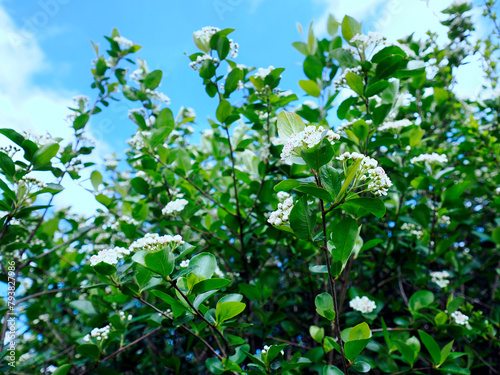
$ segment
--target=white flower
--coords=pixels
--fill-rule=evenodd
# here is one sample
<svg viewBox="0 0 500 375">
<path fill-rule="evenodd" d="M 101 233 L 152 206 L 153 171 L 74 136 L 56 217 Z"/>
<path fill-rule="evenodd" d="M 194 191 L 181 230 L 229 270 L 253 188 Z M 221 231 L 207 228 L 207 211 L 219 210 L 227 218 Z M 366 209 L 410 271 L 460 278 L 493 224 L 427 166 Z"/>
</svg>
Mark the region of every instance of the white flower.
<svg viewBox="0 0 500 375">
<path fill-rule="evenodd" d="M 189 202 L 185 199 L 177 199 L 174 201 L 172 201 L 167 204 L 162 210 L 162 214 L 165 215 L 172 214 L 175 212 L 181 212 Z"/>
<path fill-rule="evenodd" d="M 117 264 L 119 259 L 123 258 L 126 255 L 130 255 L 130 250 L 122 247 L 116 247 L 112 249 L 106 249 L 99 251 L 97 255 L 93 255 L 90 259 L 90 266 L 94 266 L 102 262 L 109 263 L 107 264 L 113 265 Z"/>
<path fill-rule="evenodd" d="M 358 181 L 364 181 L 368 180 L 367 190 L 372 192 L 374 195 L 379 196 L 387 195 L 388 190 L 392 186 L 392 182 L 385 172 L 383 168 L 378 167 L 378 163 L 376 160 L 362 154 L 355 152 L 350 153 L 346 152 L 337 157 L 337 159 L 346 163 L 347 160 L 351 160 L 356 161 L 361 160 L 356 173 L 356 177 L 353 186 L 355 186 Z"/>
<path fill-rule="evenodd" d="M 290 194 L 286 192 L 282 191 L 281 191 L 277 193 L 277 197 L 280 202 L 282 202 L 290 197 Z"/>
<path fill-rule="evenodd" d="M 421 238 L 423 235 L 423 231 L 418 229 L 417 230 L 417 226 L 411 223 L 405 223 L 401 226 L 401 230 L 405 230 L 409 231 L 411 235 L 415 235 L 417 238 Z"/>
<path fill-rule="evenodd" d="M 354 35 L 351 39 L 349 43 L 356 43 L 361 45 L 365 47 L 367 47 L 371 45 L 377 45 L 385 42 L 387 38 L 380 33 L 378 32 L 373 32 L 369 31 L 367 35 L 359 34 Z"/>
<path fill-rule="evenodd" d="M 271 72 L 271 71 L 275 69 L 273 66 L 269 66 L 268 68 L 259 68 L 255 74 L 254 77 L 257 78 L 265 79 Z"/>
<path fill-rule="evenodd" d="M 290 214 L 293 207 L 293 197 L 288 197 L 283 202 L 278 204 L 278 209 L 270 214 L 268 221 L 270 224 L 279 226 L 280 225 L 288 223 Z"/>
<path fill-rule="evenodd" d="M 47 187 L 45 182 L 39 180 L 33 177 L 25 175 L 25 176 L 22 177 L 21 180 L 29 189 L 34 188 L 36 188 L 43 189 Z"/>
<path fill-rule="evenodd" d="M 189 63 L 189 66 L 194 69 L 197 70 L 199 70 L 204 61 L 208 60 L 212 60 L 214 63 L 218 63 L 219 61 L 218 59 L 207 54 L 203 54 L 205 55 L 201 55 L 197 56 L 196 60 L 193 61 Z"/>
<path fill-rule="evenodd" d="M 145 73 L 143 69 L 141 68 L 139 68 L 135 70 L 130 74 L 130 79 L 137 82 L 137 83 L 141 83 L 139 82 L 144 79 L 144 75 Z"/>
<path fill-rule="evenodd" d="M 418 156 L 411 159 L 410 162 L 412 164 L 423 161 L 431 163 L 437 163 L 441 164 L 449 162 L 448 161 L 447 156 L 445 155 L 438 154 L 434 152 L 431 154 L 422 154 Z"/>
<path fill-rule="evenodd" d="M 88 342 L 90 341 L 91 337 L 96 339 L 100 341 L 104 339 L 108 339 L 108 334 L 110 333 L 111 329 L 110 325 L 108 325 L 102 328 L 95 328 L 90 332 L 91 333 L 84 336 L 83 341 Z"/>
<path fill-rule="evenodd" d="M 119 44 L 121 50 L 122 49 L 128 49 L 134 46 L 134 42 L 131 41 L 124 37 L 120 36 L 117 36 L 112 39 Z"/>
<path fill-rule="evenodd" d="M 409 126 L 413 125 L 413 124 L 410 120 L 406 119 L 390 122 L 386 122 L 379 127 L 378 129 L 379 131 L 383 131 L 391 129 L 396 130 Z"/>
<path fill-rule="evenodd" d="M 443 215 L 438 218 L 438 224 L 440 224 L 444 226 L 449 226 L 451 224 L 451 220 L 449 216 L 445 215 Z"/>
<path fill-rule="evenodd" d="M 461 312 L 460 311 L 456 311 L 451 314 L 452 319 L 453 317 L 454 319 L 456 324 L 462 325 L 466 325 L 468 323 L 469 319 L 469 317 Z"/>
<path fill-rule="evenodd" d="M 335 141 L 340 139 L 341 136 L 331 130 L 325 130 L 324 128 L 311 125 L 306 127 L 303 131 L 293 134 L 287 139 L 280 156 L 283 161 L 288 164 L 292 164 L 292 157 L 300 157 L 302 150 L 313 148 L 315 146 L 320 143 L 323 138 L 327 138 L 333 145 Z"/>
<path fill-rule="evenodd" d="M 435 283 L 441 288 L 445 288 L 450 282 L 451 281 L 447 278 L 451 275 L 446 271 L 435 271 L 430 273 L 431 279 L 431 281 Z"/>
<path fill-rule="evenodd" d="M 12 218 L 9 223 L 9 225 L 20 225 L 21 223 L 22 222 L 18 219 Z"/>
<path fill-rule="evenodd" d="M 168 235 L 160 236 L 156 233 L 147 233 L 144 237 L 137 240 L 130 245 L 130 251 L 145 250 L 151 252 L 159 251 L 165 247 L 165 245 L 169 246 L 173 249 L 177 248 L 179 245 L 183 245 L 185 243 L 181 235 Z"/>
<path fill-rule="evenodd" d="M 165 103 L 166 105 L 170 104 L 170 98 L 166 95 L 163 93 L 156 91 L 151 90 L 146 88 L 145 93 L 149 95 L 151 99 L 159 102 L 160 104 Z"/>
<path fill-rule="evenodd" d="M 185 117 L 191 118 L 192 117 L 196 117 L 196 114 L 193 108 L 188 107 L 187 109 L 186 107 L 184 113 Z"/>
<path fill-rule="evenodd" d="M 376 305 L 374 301 L 371 301 L 368 297 L 364 296 L 360 298 L 361 297 L 357 296 L 349 302 L 349 306 L 355 310 L 356 310 L 362 313 L 370 313 L 374 310 L 376 309 Z"/>
<path fill-rule="evenodd" d="M 190 260 L 182 260 L 180 264 L 180 267 L 183 268 L 187 268 L 189 266 Z"/>
</svg>

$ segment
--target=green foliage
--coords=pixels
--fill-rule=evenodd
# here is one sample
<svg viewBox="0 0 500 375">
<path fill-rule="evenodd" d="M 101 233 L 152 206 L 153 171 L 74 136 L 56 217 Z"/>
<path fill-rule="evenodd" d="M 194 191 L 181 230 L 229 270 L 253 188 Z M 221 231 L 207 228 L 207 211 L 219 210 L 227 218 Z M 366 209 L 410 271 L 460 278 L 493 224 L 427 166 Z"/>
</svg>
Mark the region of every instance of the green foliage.
<svg viewBox="0 0 500 375">
<path fill-rule="evenodd" d="M 3 127 L 0 134 L 11 146 L 0 151 L 0 251 L 3 281 L 16 283 L 16 307 L 8 297 L 0 306 L 2 312 L 16 311 L 30 335 L 18 336 L 16 353 L 30 353 L 12 369 L 3 361 L 2 372 L 35 375 L 53 365 L 58 375 L 83 373 L 268 374 L 384 374 L 407 373 L 457 374 L 486 373 L 495 364 L 500 316 L 498 283 L 500 234 L 498 162 L 500 158 L 498 119 L 500 102 L 487 94 L 496 88 L 498 44 L 492 36 L 472 42 L 471 5 L 453 4 L 443 12 L 449 40 L 442 42 L 433 32 L 421 41 L 409 36 L 392 45 L 362 34 L 361 24 L 348 15 L 340 22 L 328 17 L 326 38 L 317 38 L 311 23 L 301 41 L 292 44 L 303 57 L 304 78 L 298 85 L 318 103 L 300 102 L 297 95 L 280 89 L 284 68 L 258 70 L 236 63 L 232 29 L 208 29 L 192 36 L 199 50 L 188 58 L 216 111 L 208 121 L 198 120 L 192 110 L 183 108 L 175 116 L 158 90 L 164 72 L 149 70 L 145 61 L 133 57 L 141 46 L 123 40 L 116 29 L 105 39 L 109 46 L 103 53 L 95 43 L 96 61 L 92 70 L 95 99 L 77 98 L 71 110 L 74 139 L 44 139 Z M 139 107 L 129 115 L 138 128 L 127 151 L 98 168 L 86 157 L 94 151 L 84 136 L 93 117 L 117 100 Z M 93 193 L 101 208 L 88 218 L 52 206 L 70 177 Z M 453 89 L 457 69 L 472 58 L 482 58 L 489 87 L 477 98 L 457 98 Z M 194 123 L 207 129 L 198 143 L 189 141 Z M 490 21 L 494 20 L 491 0 L 483 8 Z M 10 339 L 6 319 L 0 342 Z M 334 129 L 335 115 L 346 123 Z M 135 69 L 135 80 L 126 72 Z"/>
</svg>

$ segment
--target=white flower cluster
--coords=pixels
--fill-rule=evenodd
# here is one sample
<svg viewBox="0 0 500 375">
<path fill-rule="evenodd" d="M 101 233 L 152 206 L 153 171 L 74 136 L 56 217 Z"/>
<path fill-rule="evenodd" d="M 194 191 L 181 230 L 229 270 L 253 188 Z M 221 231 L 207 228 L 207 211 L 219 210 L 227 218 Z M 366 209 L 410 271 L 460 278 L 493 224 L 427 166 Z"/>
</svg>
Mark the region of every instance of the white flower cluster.
<svg viewBox="0 0 500 375">
<path fill-rule="evenodd" d="M 445 215 L 443 215 L 438 218 L 438 224 L 445 226 L 449 226 L 451 224 L 451 220 L 449 216 Z"/>
<path fill-rule="evenodd" d="M 144 137 L 149 137 L 152 133 L 148 131 L 139 131 L 129 139 L 128 138 L 127 142 L 133 149 L 140 150 L 146 147 L 147 147 Z"/>
<path fill-rule="evenodd" d="M 90 341 L 91 337 L 95 338 L 99 341 L 108 339 L 108 334 L 110 333 L 111 329 L 110 325 L 108 325 L 102 328 L 95 328 L 90 332 L 91 333 L 84 336 L 83 341 L 88 342 Z"/>
<path fill-rule="evenodd" d="M 30 188 L 36 187 L 42 189 L 47 188 L 46 183 L 35 178 L 26 175 L 21 178 L 21 181 Z"/>
<path fill-rule="evenodd" d="M 122 36 L 117 36 L 112 39 L 119 44 L 121 50 L 122 49 L 128 49 L 134 46 L 134 42 L 133 42 L 126 38 Z"/>
<path fill-rule="evenodd" d="M 271 72 L 271 71 L 275 69 L 274 66 L 270 66 L 267 68 L 259 68 L 255 74 L 254 77 L 257 78 L 265 79 Z"/>
<path fill-rule="evenodd" d="M 42 146 L 51 142 L 52 142 L 52 137 L 48 132 L 44 135 L 39 135 L 32 132 L 24 131 L 23 132 L 23 137 L 27 139 L 32 141 L 37 144 L 37 145 Z"/>
<path fill-rule="evenodd" d="M 145 71 L 141 68 L 139 68 L 135 70 L 130 74 L 130 79 L 138 83 L 145 78 Z"/>
<path fill-rule="evenodd" d="M 360 312 L 363 313 L 370 313 L 374 310 L 376 309 L 376 305 L 374 301 L 371 301 L 368 297 L 364 296 L 360 298 L 361 297 L 357 296 L 349 302 L 349 306 L 355 310 Z"/>
<path fill-rule="evenodd" d="M 277 210 L 271 213 L 268 219 L 268 222 L 273 225 L 277 225 L 278 226 L 288 222 L 291 211 L 293 208 L 293 197 L 290 197 L 288 193 L 280 192 L 284 194 L 279 195 L 278 192 L 278 197 L 282 202 L 278 204 Z"/>
<path fill-rule="evenodd" d="M 189 266 L 190 260 L 182 260 L 180 264 L 179 263 L 180 268 L 187 268 Z"/>
<path fill-rule="evenodd" d="M 131 321 L 133 317 L 130 313 L 127 317 L 126 314 L 122 311 L 120 311 L 119 314 L 121 319 L 124 320 Z"/>
<path fill-rule="evenodd" d="M 418 238 L 421 238 L 423 235 L 423 231 L 418 229 L 417 228 L 415 224 L 409 223 L 405 223 L 401 226 L 401 230 L 406 230 L 410 232 L 410 234 L 414 235 Z"/>
<path fill-rule="evenodd" d="M 281 191 L 277 193 L 277 197 L 280 202 L 282 202 L 289 198 L 290 196 L 290 194 L 284 191 Z"/>
<path fill-rule="evenodd" d="M 350 153 L 346 152 L 336 158 L 339 160 L 344 162 L 348 159 L 355 160 L 362 160 L 358 168 L 357 175 L 355 182 L 368 180 L 367 190 L 372 192 L 375 196 L 382 196 L 387 195 L 388 190 L 392 185 L 392 183 L 382 167 L 378 167 L 378 163 L 376 160 L 362 154 L 355 152 Z"/>
<path fill-rule="evenodd" d="M 442 155 L 434 152 L 431 154 L 422 154 L 417 157 L 412 158 L 410 161 L 411 164 L 416 164 L 414 163 L 425 161 L 423 162 L 436 163 L 442 164 L 448 162 L 447 155 Z"/>
<path fill-rule="evenodd" d="M 392 129 L 394 130 L 398 130 L 405 127 L 413 125 L 413 124 L 410 120 L 406 119 L 401 120 L 389 122 L 386 122 L 379 127 L 378 129 L 379 131 L 383 131 Z"/>
<path fill-rule="evenodd" d="M 207 54 L 203 54 L 205 55 L 201 55 L 197 56 L 196 60 L 189 63 L 189 66 L 195 70 L 199 70 L 204 61 L 208 60 L 212 60 L 214 63 L 218 63 L 219 61 L 219 59 L 211 56 Z"/>
<path fill-rule="evenodd" d="M 84 95 L 78 95 L 74 97 L 73 96 L 73 100 L 76 104 L 80 105 L 80 103 L 83 103 L 83 105 L 85 108 L 88 104 L 89 106 L 90 101 L 88 97 Z"/>
<path fill-rule="evenodd" d="M 367 35 L 359 34 L 354 35 L 351 39 L 349 43 L 358 43 L 362 45 L 363 47 L 367 47 L 371 45 L 375 46 L 386 41 L 387 38 L 380 33 L 378 32 L 373 32 L 369 31 Z"/>
<path fill-rule="evenodd" d="M 451 281 L 447 278 L 451 276 L 450 275 L 447 271 L 433 271 L 435 272 L 430 272 L 431 280 L 433 282 L 437 284 L 440 288 L 444 288 L 448 286 L 450 282 Z"/>
<path fill-rule="evenodd" d="M 197 46 L 206 52 L 208 51 L 211 37 L 215 34 L 221 30 L 218 27 L 207 26 L 193 33 L 193 37 Z M 229 39 L 230 47 L 229 57 L 235 58 L 238 56 L 239 44 L 234 42 L 233 39 Z"/>
<path fill-rule="evenodd" d="M 170 104 L 170 99 L 168 96 L 163 93 L 156 91 L 154 91 L 150 89 L 146 89 L 145 92 L 145 93 L 149 95 L 151 99 L 156 101 L 160 103 Z"/>
<path fill-rule="evenodd" d="M 352 73 L 357 74 L 361 73 L 362 69 L 361 66 L 358 66 L 354 68 L 345 68 L 342 73 L 333 83 L 337 88 L 342 87 L 347 85 L 346 77 L 348 73 Z"/>
<path fill-rule="evenodd" d="M 97 255 L 93 255 L 90 259 L 90 266 L 94 266 L 102 262 L 109 263 L 107 264 L 113 265 L 117 264 L 119 259 L 123 258 L 126 255 L 130 255 L 130 250 L 122 247 L 116 247 L 111 249 L 106 249 L 99 251 Z"/>
<path fill-rule="evenodd" d="M 461 325 L 465 325 L 468 323 L 469 319 L 469 317 L 461 312 L 460 311 L 456 311 L 452 313 L 451 316 L 455 321 L 455 323 Z"/>
<path fill-rule="evenodd" d="M 327 138 L 331 144 L 335 143 L 334 141 L 340 139 L 340 135 L 330 130 L 325 130 L 324 128 L 311 125 L 307 127 L 301 132 L 292 134 L 288 139 L 283 148 L 281 155 L 281 159 L 286 163 L 291 164 L 293 155 L 294 156 L 300 157 L 301 151 L 305 149 L 309 149 L 317 145 L 323 138 Z"/>
<path fill-rule="evenodd" d="M 160 236 L 156 233 L 147 233 L 144 237 L 137 240 L 130 245 L 130 251 L 141 250 L 145 250 L 150 252 L 154 252 L 158 251 L 162 249 L 167 245 L 174 249 L 181 245 L 185 243 L 180 235 L 168 235 Z"/>
<path fill-rule="evenodd" d="M 172 201 L 167 204 L 162 210 L 162 214 L 165 215 L 173 214 L 175 212 L 181 212 L 189 202 L 185 199 L 177 199 L 174 201 Z"/>
</svg>

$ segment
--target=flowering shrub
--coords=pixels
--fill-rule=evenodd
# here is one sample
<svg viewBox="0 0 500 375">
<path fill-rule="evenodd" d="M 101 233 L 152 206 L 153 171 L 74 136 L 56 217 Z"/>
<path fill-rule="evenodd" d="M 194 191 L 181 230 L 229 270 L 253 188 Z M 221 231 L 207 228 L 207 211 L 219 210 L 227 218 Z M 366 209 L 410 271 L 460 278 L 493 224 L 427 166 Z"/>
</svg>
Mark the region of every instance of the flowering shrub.
<svg viewBox="0 0 500 375">
<path fill-rule="evenodd" d="M 68 143 L 59 138 L 37 137 L 4 127 L 0 133 L 13 144 L 0 152 L 1 224 L 0 232 L 2 279 L 16 284 L 16 305 L 0 305 L 4 317 L 0 343 L 8 339 L 8 318 L 15 309 L 20 325 L 14 368 L 9 345 L 2 345 L 2 370 L 12 373 L 103 374 L 171 373 L 176 374 L 475 374 L 498 373 L 500 224 L 498 98 L 458 98 L 453 91 L 454 73 L 468 55 L 482 57 L 490 89 L 496 89 L 495 52 L 499 41 L 492 36 L 473 44 L 471 38 L 470 5 L 461 1 L 445 10 L 449 41 L 441 45 L 433 33 L 424 40 L 407 37 L 392 44 L 376 33 L 363 34 L 359 23 L 347 15 L 340 24 L 331 16 L 328 21 L 329 38 L 318 39 L 312 31 L 293 47 L 305 56 L 300 86 L 313 100 L 297 105 L 298 95 L 279 88 L 284 69 L 271 66 L 257 69 L 234 62 L 240 46 L 228 37 L 234 30 L 206 27 L 193 34 L 198 51 L 188 57 L 207 94 L 219 104 L 198 144 L 188 140 L 199 122 L 193 109 L 182 108 L 174 117 L 168 97 L 159 90 L 163 72 L 149 69 L 146 62 L 134 56 L 141 47 L 113 30 L 104 55 L 95 44 L 96 57 L 92 69 L 96 98 L 77 97 L 68 120 L 74 130 L 74 139 Z M 105 171 L 93 170 L 89 179 L 100 209 L 90 218 L 51 208 L 67 177 L 81 181 L 82 170 L 95 169 L 86 159 L 94 147 L 84 135 L 88 121 L 117 99 L 137 105 L 128 115 L 137 126 L 125 154 L 105 160 Z M 333 127 L 336 115 L 343 123 Z"/>
</svg>

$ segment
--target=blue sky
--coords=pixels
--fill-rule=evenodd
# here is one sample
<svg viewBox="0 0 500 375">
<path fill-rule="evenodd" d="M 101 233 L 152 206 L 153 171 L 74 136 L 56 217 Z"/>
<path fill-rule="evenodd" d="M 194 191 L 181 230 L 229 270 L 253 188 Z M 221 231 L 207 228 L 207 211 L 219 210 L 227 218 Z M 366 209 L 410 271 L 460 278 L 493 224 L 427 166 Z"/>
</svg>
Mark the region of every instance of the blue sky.
<svg viewBox="0 0 500 375">
<path fill-rule="evenodd" d="M 307 99 L 297 83 L 303 76 L 301 64 L 303 57 L 290 44 L 300 39 L 295 23 L 300 22 L 306 30 L 312 20 L 317 35 L 325 35 L 326 19 L 331 12 L 339 21 L 346 13 L 363 22 L 364 31 L 381 31 L 392 41 L 413 32 L 420 38 L 429 29 L 444 35 L 444 27 L 439 24 L 439 12 L 450 4 L 451 0 L 257 0 L 139 1 L 125 0 L 120 1 L 30 0 L 22 1 L 0 0 L 0 122 L 5 126 L 63 137 L 72 135 L 64 119 L 75 95 L 84 94 L 92 98 L 96 96 L 91 88 L 90 62 L 95 57 L 89 40 L 97 42 L 105 48 L 107 43 L 103 37 L 116 27 L 120 33 L 143 47 L 137 55 L 147 60 L 150 69 L 161 69 L 164 73 L 161 90 L 171 98 L 174 114 L 182 106 L 194 108 L 198 116 L 196 130 L 203 130 L 207 125 L 206 116 L 213 116 L 217 102 L 205 95 L 199 75 L 189 67 L 187 55 L 196 51 L 192 38 L 192 32 L 208 25 L 236 29 L 231 37 L 241 45 L 237 62 L 256 67 L 285 67 L 280 88 L 294 90 L 302 101 Z M 122 104 L 93 117 L 89 127 L 97 141 L 96 163 L 100 161 L 99 156 L 115 151 L 119 153 L 127 147 L 125 142 L 135 131 L 136 126 L 126 117 L 131 104 Z M 60 205 L 73 205 L 78 212 L 89 213 L 96 207 L 93 197 L 77 186 L 73 186 L 58 196 Z M 478 61 L 473 61 L 459 73 L 459 91 L 470 93 L 478 90 Z"/>
</svg>

